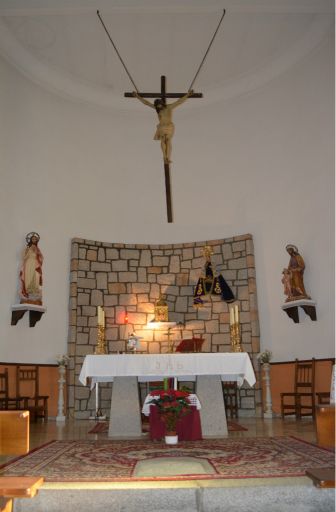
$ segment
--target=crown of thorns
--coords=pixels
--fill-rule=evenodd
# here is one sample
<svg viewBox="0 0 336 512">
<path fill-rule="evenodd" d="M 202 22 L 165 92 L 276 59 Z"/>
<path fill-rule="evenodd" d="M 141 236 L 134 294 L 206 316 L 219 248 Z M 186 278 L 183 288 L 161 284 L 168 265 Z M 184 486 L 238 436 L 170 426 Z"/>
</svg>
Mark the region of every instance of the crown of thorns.
<svg viewBox="0 0 336 512">
<path fill-rule="evenodd" d="M 31 232 L 26 235 L 26 241 L 28 245 L 31 241 L 32 237 L 36 237 L 39 242 L 40 238 L 40 235 L 36 232 Z"/>
</svg>

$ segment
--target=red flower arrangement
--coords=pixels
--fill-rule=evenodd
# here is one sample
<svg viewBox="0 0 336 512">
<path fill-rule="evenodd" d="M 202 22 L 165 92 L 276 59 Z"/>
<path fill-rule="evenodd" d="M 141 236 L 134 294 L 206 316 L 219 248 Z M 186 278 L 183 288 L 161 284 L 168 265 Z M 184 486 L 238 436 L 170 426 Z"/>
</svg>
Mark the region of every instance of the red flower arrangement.
<svg viewBox="0 0 336 512">
<path fill-rule="evenodd" d="M 161 419 L 165 425 L 166 431 L 170 433 L 176 432 L 176 424 L 181 417 L 191 412 L 191 405 L 188 398 L 189 394 L 188 392 L 176 390 L 155 390 L 149 394 L 154 397 L 149 403 L 157 406 L 158 408 Z"/>
</svg>

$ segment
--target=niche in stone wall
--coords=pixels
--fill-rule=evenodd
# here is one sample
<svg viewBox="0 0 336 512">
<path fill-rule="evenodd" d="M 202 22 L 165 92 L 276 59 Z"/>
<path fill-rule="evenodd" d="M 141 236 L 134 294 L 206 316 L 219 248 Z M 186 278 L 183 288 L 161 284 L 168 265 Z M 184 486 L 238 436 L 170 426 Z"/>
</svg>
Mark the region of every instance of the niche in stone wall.
<svg viewBox="0 0 336 512">
<path fill-rule="evenodd" d="M 206 244 L 212 248 L 211 265 L 220 272 L 234 293 L 240 312 L 243 350 L 250 354 L 254 368 L 258 367 L 256 357 L 259 351 L 259 330 L 253 243 L 252 236 L 248 234 L 225 239 L 187 243 L 160 245 L 139 245 L 98 242 L 76 238 L 72 240 L 71 261 L 69 330 L 68 351 L 71 358 L 69 386 L 69 409 L 76 418 L 88 418 L 95 410 L 94 393 L 79 383 L 78 378 L 84 358 L 87 354 L 93 354 L 97 343 L 97 306 L 103 306 L 105 311 L 106 339 L 109 352 L 125 351 L 128 335 L 132 332 L 141 337 L 141 350 L 150 353 L 168 352 L 168 331 L 147 327 L 154 316 L 154 306 L 160 295 L 164 296 L 169 308 L 169 320 L 180 325 L 170 331 L 170 339 L 177 342 L 181 339 L 202 336 L 205 340 L 201 351 L 208 352 L 230 352 L 231 348 L 229 328 L 229 305 L 218 296 L 206 296 L 203 308 L 195 308 L 193 304 L 194 288 L 204 268 L 205 260 L 202 250 Z M 260 385 L 258 379 L 255 388 L 243 387 L 240 391 L 240 411 L 246 414 L 260 410 Z M 101 386 L 100 404 L 103 412 L 108 413 L 110 407 L 111 383 Z M 125 315 L 129 320 L 125 324 Z"/>
</svg>

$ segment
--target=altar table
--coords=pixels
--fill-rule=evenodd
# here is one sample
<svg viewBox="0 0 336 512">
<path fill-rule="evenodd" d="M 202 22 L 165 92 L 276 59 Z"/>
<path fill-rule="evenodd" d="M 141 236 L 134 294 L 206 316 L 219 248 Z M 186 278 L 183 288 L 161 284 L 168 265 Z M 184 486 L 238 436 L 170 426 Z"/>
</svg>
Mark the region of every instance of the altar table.
<svg viewBox="0 0 336 512">
<path fill-rule="evenodd" d="M 78 379 L 84 386 L 90 377 L 93 383 L 102 382 L 113 382 L 110 419 L 109 436 L 117 438 L 124 437 L 141 437 L 140 407 L 137 390 L 137 382 L 143 382 L 160 380 L 164 378 L 174 377 L 180 380 L 196 380 L 196 391 L 202 405 L 201 414 L 203 437 L 218 437 L 227 435 L 227 427 L 223 395 L 220 381 L 237 381 L 240 387 L 245 380 L 252 387 L 255 383 L 255 375 L 248 353 L 173 353 L 171 354 L 132 354 L 90 355 L 86 356 Z"/>
</svg>

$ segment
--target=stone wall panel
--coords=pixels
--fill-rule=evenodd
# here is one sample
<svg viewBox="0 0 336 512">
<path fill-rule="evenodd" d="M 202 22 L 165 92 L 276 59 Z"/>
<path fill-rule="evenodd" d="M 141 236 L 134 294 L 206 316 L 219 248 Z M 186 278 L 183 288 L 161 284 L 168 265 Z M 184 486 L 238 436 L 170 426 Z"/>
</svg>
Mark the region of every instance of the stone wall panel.
<svg viewBox="0 0 336 512">
<path fill-rule="evenodd" d="M 104 305 L 106 323 L 105 336 L 109 352 L 116 353 L 125 350 L 127 337 L 132 330 L 142 337 L 141 350 L 151 353 L 165 352 L 168 348 L 167 330 L 149 329 L 147 323 L 153 319 L 155 302 L 162 293 L 169 307 L 169 320 L 181 323 L 182 328 L 172 328 L 170 336 L 177 343 L 182 338 L 200 336 L 204 337 L 203 351 L 227 352 L 231 350 L 229 319 L 229 305 L 218 296 L 207 295 L 204 299 L 204 307 L 196 310 L 193 306 L 195 286 L 204 269 L 205 260 L 203 253 L 205 242 L 163 245 L 107 243 L 74 239 L 71 248 L 70 294 L 69 307 L 69 352 L 73 369 L 69 383 L 69 407 L 75 417 L 88 417 L 95 412 L 94 393 L 87 395 L 87 388 L 76 384 L 85 355 L 94 353 L 97 341 L 97 305 Z M 237 237 L 208 241 L 214 253 L 211 257 L 213 268 L 220 271 L 237 298 L 235 303 L 239 305 L 243 348 L 249 353 L 257 369 L 256 355 L 260 351 L 258 314 L 253 243 L 252 235 L 242 235 Z M 260 402 L 260 382 L 255 389 L 240 389 L 242 410 L 261 409 L 255 404 Z M 101 391 L 101 406 L 108 415 L 112 385 L 108 384 Z M 126 312 L 128 316 L 128 326 L 124 322 Z"/>
</svg>

